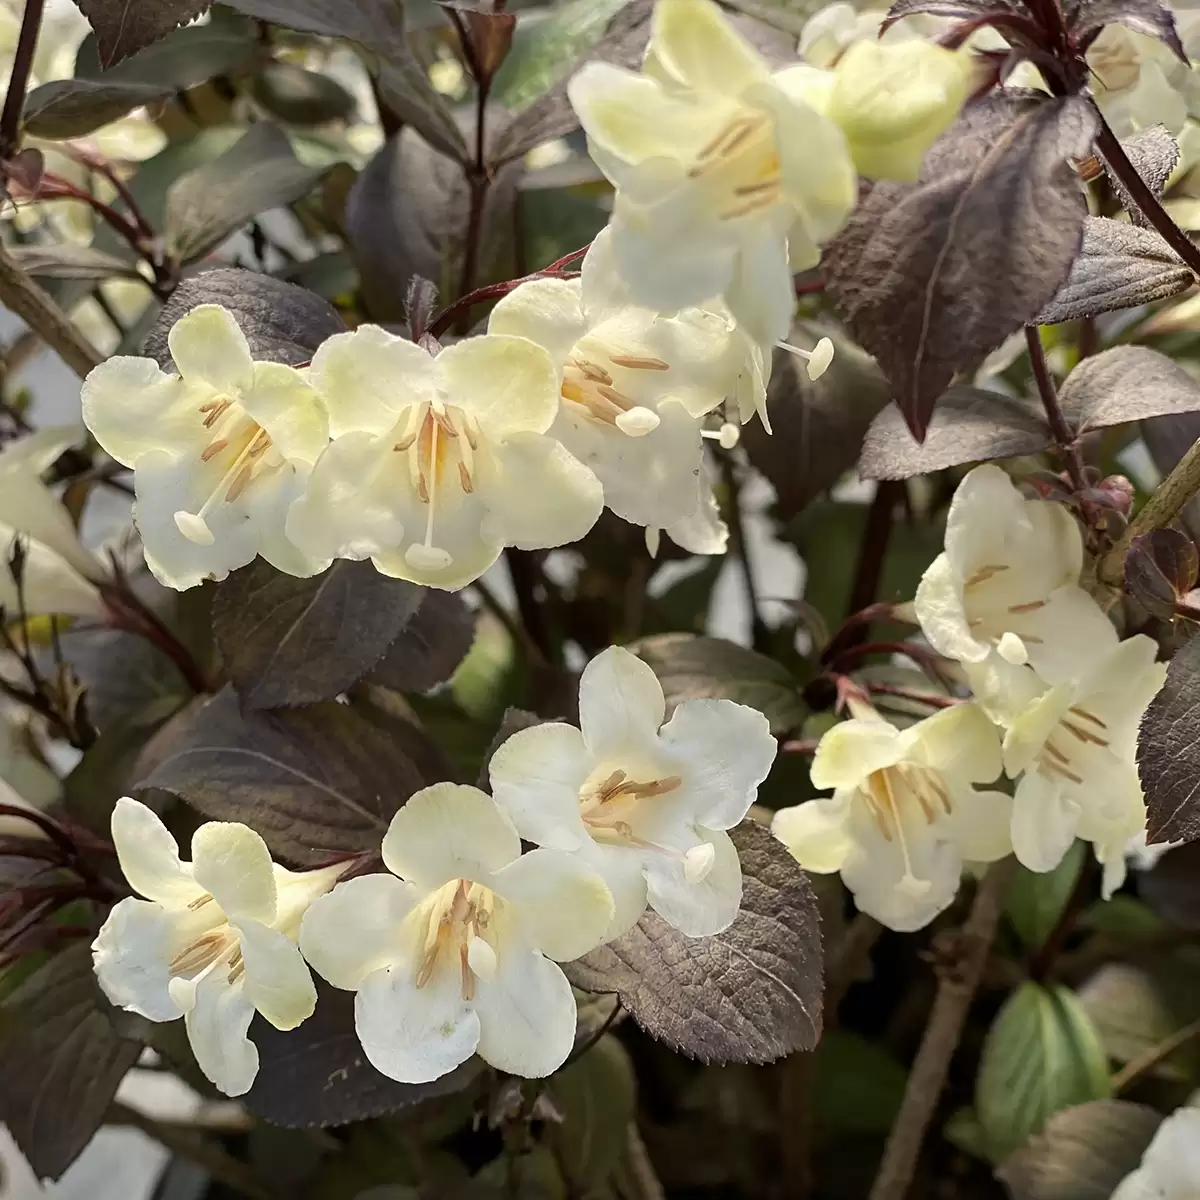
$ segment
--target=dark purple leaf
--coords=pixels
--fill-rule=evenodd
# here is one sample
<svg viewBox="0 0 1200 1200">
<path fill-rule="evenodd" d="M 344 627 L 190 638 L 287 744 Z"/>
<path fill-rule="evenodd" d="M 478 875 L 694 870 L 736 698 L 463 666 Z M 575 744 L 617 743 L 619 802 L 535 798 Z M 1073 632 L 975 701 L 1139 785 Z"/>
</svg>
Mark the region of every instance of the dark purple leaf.
<svg viewBox="0 0 1200 1200">
<path fill-rule="evenodd" d="M 1200 836 L 1200 637 L 1191 637 L 1169 662 L 1166 681 L 1144 715 L 1138 735 L 1137 764 L 1147 806 L 1147 841 L 1152 844 L 1170 841 L 1190 841 Z"/>
</svg>

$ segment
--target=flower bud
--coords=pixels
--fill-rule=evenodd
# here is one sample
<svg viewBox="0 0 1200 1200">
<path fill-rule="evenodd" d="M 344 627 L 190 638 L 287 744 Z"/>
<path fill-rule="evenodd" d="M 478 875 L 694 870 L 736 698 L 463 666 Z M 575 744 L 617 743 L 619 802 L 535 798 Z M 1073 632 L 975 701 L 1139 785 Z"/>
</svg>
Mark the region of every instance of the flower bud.
<svg viewBox="0 0 1200 1200">
<path fill-rule="evenodd" d="M 1195 583 L 1200 560 L 1196 546 L 1186 534 L 1176 529 L 1162 529 L 1134 538 L 1126 557 L 1125 574 L 1127 589 L 1150 614 L 1165 619 L 1174 618 L 1176 604 L 1191 591 Z"/>
<path fill-rule="evenodd" d="M 954 122 L 971 89 L 974 71 L 969 53 L 952 51 L 922 40 L 883 43 L 864 41 L 851 46 L 837 64 L 826 114 L 840 127 L 847 140 L 856 168 L 868 177 L 910 182 L 917 180 L 927 148 Z"/>
</svg>

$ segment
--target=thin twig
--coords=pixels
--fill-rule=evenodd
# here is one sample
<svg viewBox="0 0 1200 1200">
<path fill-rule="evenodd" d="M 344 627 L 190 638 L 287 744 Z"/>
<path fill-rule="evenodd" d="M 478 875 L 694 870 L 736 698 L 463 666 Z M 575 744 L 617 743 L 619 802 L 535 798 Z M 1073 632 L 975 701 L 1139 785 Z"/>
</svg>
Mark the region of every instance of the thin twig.
<svg viewBox="0 0 1200 1200">
<path fill-rule="evenodd" d="M 740 566 L 751 623 L 752 645 L 757 650 L 764 650 L 768 643 L 770 631 L 762 615 L 760 596 L 746 530 L 745 518 L 741 503 L 740 487 L 734 462 L 731 456 L 727 454 L 722 456 L 721 469 L 728 499 L 730 546 Z"/>
<path fill-rule="evenodd" d="M 1189 1042 L 1200 1037 L 1200 1019 L 1191 1023 L 1149 1049 L 1127 1062 L 1123 1068 L 1112 1076 L 1111 1087 L 1113 1096 L 1118 1096 L 1129 1089 L 1134 1083 L 1171 1057 Z"/>
<path fill-rule="evenodd" d="M 666 1193 L 658 1177 L 635 1120 L 631 1121 L 627 1128 L 625 1159 L 636 1191 L 637 1200 L 666 1200 Z"/>
<path fill-rule="evenodd" d="M 1093 898 L 1094 889 L 1099 868 L 1094 858 L 1089 855 L 1082 862 L 1071 893 L 1061 911 L 1057 921 L 1030 962 L 1029 975 L 1032 980 L 1040 982 L 1049 977 L 1081 915 Z"/>
<path fill-rule="evenodd" d="M 1098 566 L 1099 578 L 1114 586 L 1120 586 L 1124 577 L 1125 558 L 1135 537 L 1166 527 L 1179 516 L 1183 509 L 1200 488 L 1200 441 L 1196 441 L 1130 522 L 1121 538 L 1101 559 Z"/>
<path fill-rule="evenodd" d="M 943 709 L 954 707 L 963 702 L 956 698 L 936 693 L 928 693 L 906 687 L 879 682 L 862 681 L 862 685 L 870 694 L 895 697 L 926 705 L 933 708 Z"/>
<path fill-rule="evenodd" d="M 0 301 L 21 319 L 82 378 L 104 359 L 98 350 L 84 337 L 50 295 L 23 270 L 4 246 L 0 243 Z"/>
<path fill-rule="evenodd" d="M 1111 174 L 1120 182 L 1148 222 L 1163 238 L 1185 264 L 1200 278 L 1200 249 L 1176 223 L 1167 212 L 1159 198 L 1147 184 L 1130 160 L 1116 135 L 1096 108 L 1100 126 L 1095 145 L 1098 154 Z"/>
<path fill-rule="evenodd" d="M 869 1200 L 903 1200 L 910 1187 L 925 1138 L 941 1098 L 952 1058 L 960 1042 L 974 994 L 977 990 L 1017 866 L 1015 858 L 1010 857 L 992 866 L 980 883 L 968 919 L 961 932 L 962 955 L 957 968 L 942 975 L 930 1017 L 908 1079 L 901 1107 L 890 1134 Z"/>
<path fill-rule="evenodd" d="M 487 584 L 481 579 L 476 579 L 471 586 L 479 596 L 485 609 L 500 622 L 516 646 L 520 647 L 533 665 L 547 665 L 547 661 L 541 650 L 523 624 L 505 607 Z"/>
<path fill-rule="evenodd" d="M 8 159 L 17 143 L 21 118 L 41 24 L 45 0 L 26 0 L 16 49 L 14 55 L 2 112 L 0 112 L 0 158 Z"/>
<path fill-rule="evenodd" d="M 847 609 L 849 614 L 856 614 L 872 607 L 878 596 L 890 541 L 895 506 L 905 494 L 904 481 L 880 481 L 868 510 Z M 866 623 L 854 626 L 849 633 L 843 625 L 844 642 L 848 646 L 867 638 L 869 627 Z"/>
<path fill-rule="evenodd" d="M 1034 325 L 1027 325 L 1024 329 L 1034 377 L 1046 416 L 1060 456 L 1064 462 L 1074 490 L 1080 494 L 1086 491 L 1087 483 L 1076 435 L 1066 420 L 1059 402 L 1056 388 L 1048 367 L 1038 327 Z"/>
</svg>

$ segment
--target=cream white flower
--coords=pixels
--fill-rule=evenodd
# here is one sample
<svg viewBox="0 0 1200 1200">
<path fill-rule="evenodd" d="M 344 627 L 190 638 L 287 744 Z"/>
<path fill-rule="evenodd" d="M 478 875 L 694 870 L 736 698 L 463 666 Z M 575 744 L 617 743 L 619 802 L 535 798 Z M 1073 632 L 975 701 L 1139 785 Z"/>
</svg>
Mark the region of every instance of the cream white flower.
<svg viewBox="0 0 1200 1200">
<path fill-rule="evenodd" d="M 909 182 L 918 178 L 926 150 L 956 119 L 973 86 L 975 71 L 969 51 L 953 51 L 918 38 L 888 42 L 860 41 L 849 47 L 837 62 L 824 111 L 839 126 L 847 140 L 857 170 L 867 176 Z"/>
<path fill-rule="evenodd" d="M 243 824 L 216 822 L 202 824 L 192 838 L 192 862 L 181 862 L 176 841 L 152 810 L 128 797 L 118 801 L 112 816 L 112 834 L 123 873 L 135 892 L 146 899 L 124 898 L 113 909 L 93 944 L 94 966 L 99 983 L 111 1003 L 160 1023 L 182 1018 L 200 1070 L 226 1095 L 241 1095 L 250 1089 L 258 1069 L 258 1050 L 245 1035 L 256 1010 L 277 1029 L 294 1029 L 314 1011 L 317 993 L 296 943 L 301 918 L 308 905 L 332 887 L 343 866 L 295 874 L 274 863 L 261 836 Z"/>
<path fill-rule="evenodd" d="M 816 11 L 806 22 L 802 30 L 798 50 L 800 57 L 811 66 L 822 69 L 832 68 L 847 49 L 860 42 L 878 40 L 881 25 L 887 16 L 885 9 L 859 10 L 844 0 L 838 0 Z"/>
<path fill-rule="evenodd" d="M 550 433 L 601 479 L 607 506 L 626 521 L 647 526 L 668 526 L 697 512 L 697 479 L 703 451 L 700 418 L 730 400 L 740 413 L 765 412 L 767 357 L 719 306 L 687 308 L 670 317 L 629 305 L 612 261 L 610 233 L 604 230 L 584 259 L 580 280 L 537 279 L 524 283 L 499 302 L 488 323 L 491 333 L 520 336 L 544 346 L 560 371 L 562 404 Z"/>
<path fill-rule="evenodd" d="M 583 537 L 598 517 L 604 500 L 598 479 L 548 433 L 559 408 L 559 378 L 546 350 L 523 338 L 490 334 L 461 341 L 433 357 L 416 345 L 373 325 L 325 341 L 314 358 L 310 376 L 328 409 L 334 439 L 315 467 L 305 495 L 289 515 L 288 532 L 298 546 L 319 557 L 370 558 L 383 573 L 448 590 L 459 589 L 482 574 L 508 545 L 530 550 L 561 545 Z"/>
<path fill-rule="evenodd" d="M 383 1074 L 403 1082 L 430 1082 L 476 1053 L 498 1069 L 526 1077 L 544 1077 L 562 1065 L 573 1046 L 577 1013 L 571 988 L 557 963 L 578 957 L 599 945 L 612 914 L 612 900 L 602 880 L 575 858 L 549 849 L 522 854 L 518 832 L 489 796 L 472 787 L 443 782 L 416 793 L 394 817 L 382 845 L 382 857 L 391 874 L 372 874 L 344 882 L 308 909 L 301 931 L 300 947 L 314 969 L 336 987 L 356 992 L 356 1028 L 367 1057 Z"/>
<path fill-rule="evenodd" d="M 1186 1107 L 1177 1110 L 1162 1122 L 1142 1158 L 1140 1167 L 1122 1180 L 1110 1200 L 1193 1200 L 1200 1192 L 1200 1108 Z"/>
<path fill-rule="evenodd" d="M 202 305 L 181 318 L 169 332 L 169 346 L 178 374 L 165 374 L 152 359 L 118 356 L 93 369 L 82 386 L 84 421 L 110 456 L 134 469 L 137 501 L 134 514 L 151 571 L 165 585 L 182 590 L 245 565 L 259 553 L 281 571 L 304 577 L 321 571 L 330 561 L 306 556 L 284 537 L 286 514 L 328 439 L 328 422 L 318 398 L 299 371 L 279 363 L 253 361 L 247 340 L 231 314 L 218 305 Z"/>
<path fill-rule="evenodd" d="M 607 940 L 630 930 L 648 906 L 688 936 L 708 936 L 726 928 L 737 916 L 743 888 L 737 851 L 726 831 L 743 820 L 775 758 L 776 746 L 765 717 L 756 710 L 727 700 L 688 700 L 679 705 L 666 725 L 664 692 L 651 668 L 628 651 L 614 646 L 591 661 L 582 674 L 579 693 L 580 727 L 550 722 L 515 733 L 495 753 L 489 766 L 493 794 L 526 840 L 574 853 L 605 878 L 616 905 Z"/>
<path fill-rule="evenodd" d="M 1143 713 L 1165 678 L 1166 666 L 1155 661 L 1157 645 L 1146 635 L 1135 635 L 1107 653 L 1100 647 L 1094 654 L 1097 664 L 1078 679 L 1044 689 L 1025 709 L 1010 719 L 1003 746 L 1005 771 L 1012 778 L 1020 776 L 1013 803 L 1012 844 L 1018 859 L 1033 871 L 1049 871 L 1059 863 L 1076 836 L 1092 843 L 1097 860 L 1104 866 L 1104 895 L 1109 895 L 1125 880 L 1125 846 L 1145 827 L 1145 806 L 1134 758 L 1137 729 Z"/>
<path fill-rule="evenodd" d="M 926 571 L 917 590 L 914 607 L 923 632 L 936 651 L 965 664 L 982 664 L 994 650 L 1009 664 L 1030 664 L 1049 683 L 1063 682 L 1077 674 L 1081 666 L 1116 644 L 1116 631 L 1092 598 L 1079 585 L 1083 554 L 1079 526 L 1064 506 L 1049 501 L 1025 500 L 1005 472 L 990 464 L 974 468 L 961 482 L 950 507 L 945 536 L 945 550 Z"/>
<path fill-rule="evenodd" d="M 734 316 L 758 343 L 769 346 L 786 335 L 795 306 L 792 273 L 817 264 L 820 246 L 838 231 L 856 201 L 856 176 L 842 131 L 804 98 L 815 68 L 802 63 L 773 74 L 761 56 L 732 29 L 713 0 L 657 0 L 646 66 L 640 75 L 609 64 L 590 63 L 570 81 L 570 98 L 587 134 L 593 158 L 618 189 L 613 218 L 614 254 L 638 304 L 667 313 L 723 296 Z"/>
<path fill-rule="evenodd" d="M 73 522 L 58 497 L 42 481 L 41 475 L 69 448 L 82 442 L 85 432 L 78 426 L 46 428 L 10 443 L 0 452 L 0 604 L 9 620 L 16 620 L 21 599 L 28 614 L 57 614 L 102 617 L 106 614 L 97 584 L 107 579 L 107 572 L 97 558 L 82 545 Z M 22 596 L 8 565 L 14 543 L 19 538 L 23 548 Z"/>
<path fill-rule="evenodd" d="M 923 927 L 954 900 L 965 862 L 993 862 L 1011 852 L 1011 799 L 1003 793 L 975 787 L 996 780 L 1001 772 L 1000 740 L 994 727 L 979 707 L 962 703 L 899 730 L 868 707 L 833 728 L 820 740 L 810 776 L 815 788 L 833 788 L 835 795 L 778 811 L 772 830 L 805 869 L 820 873 L 840 872 L 858 907 L 892 929 L 909 931 Z"/>
<path fill-rule="evenodd" d="M 1191 105 L 1200 95 L 1190 67 L 1180 61 L 1166 45 L 1156 39 L 1118 24 L 1110 24 L 1103 28 L 1086 53 L 1094 85 L 1093 90 L 1097 104 L 1118 135 L 1125 136 L 1155 124 L 1161 124 L 1177 135 L 1184 127 Z"/>
</svg>

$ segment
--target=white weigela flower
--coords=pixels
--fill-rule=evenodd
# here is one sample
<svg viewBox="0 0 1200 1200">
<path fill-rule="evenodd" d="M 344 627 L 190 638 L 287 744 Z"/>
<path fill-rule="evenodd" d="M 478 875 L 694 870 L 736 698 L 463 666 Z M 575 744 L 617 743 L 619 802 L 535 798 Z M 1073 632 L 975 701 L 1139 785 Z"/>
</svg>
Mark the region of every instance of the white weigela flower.
<svg viewBox="0 0 1200 1200">
<path fill-rule="evenodd" d="M 843 130 L 857 170 L 870 177 L 910 182 L 918 179 L 926 150 L 956 119 L 971 90 L 975 74 L 970 53 L 953 51 L 918 38 L 885 42 L 862 40 L 849 47 L 837 62 L 824 111 Z"/>
<path fill-rule="evenodd" d="M 495 753 L 489 765 L 493 794 L 527 840 L 573 853 L 605 877 L 616 906 L 607 941 L 630 929 L 648 906 L 688 936 L 708 936 L 724 929 L 737 917 L 743 883 L 737 851 L 726 832 L 743 820 L 774 760 L 777 748 L 766 718 L 756 710 L 727 700 L 688 700 L 679 705 L 666 725 L 664 692 L 652 669 L 627 650 L 613 646 L 591 661 L 582 674 L 579 693 L 580 727 L 551 722 L 515 733 Z"/>
<path fill-rule="evenodd" d="M 1171 134 L 1181 133 L 1189 114 L 1189 102 L 1197 98 L 1197 85 L 1189 65 L 1180 61 L 1165 43 L 1120 24 L 1109 24 L 1104 27 L 1087 51 L 1087 62 L 1093 79 L 1096 102 L 1117 133 L 1124 136 L 1156 124 L 1163 124 Z"/>
<path fill-rule="evenodd" d="M 109 359 L 89 373 L 82 390 L 84 421 L 107 453 L 135 471 L 136 502 L 134 515 L 151 572 L 165 585 L 182 590 L 245 565 L 260 554 L 281 571 L 298 576 L 314 575 L 329 563 L 306 556 L 287 540 L 284 530 L 288 508 L 299 494 L 309 470 L 328 442 L 328 422 L 318 398 L 299 370 L 278 363 L 253 361 L 247 340 L 231 314 L 219 305 L 201 305 L 179 320 L 169 332 L 169 347 L 178 375 L 164 373 L 152 359 L 122 356 Z"/>
<path fill-rule="evenodd" d="M 1003 747 L 1005 771 L 1011 778 L 1020 775 L 1013 803 L 1012 845 L 1019 860 L 1033 871 L 1052 871 L 1077 836 L 1093 844 L 1097 860 L 1104 865 L 1104 893 L 1108 897 L 1125 878 L 1125 847 L 1145 826 L 1145 806 L 1134 758 L 1137 729 L 1143 713 L 1165 679 L 1166 665 L 1155 661 L 1157 645 L 1146 635 L 1135 635 L 1107 653 L 1100 647 L 1100 662 L 1080 678 L 1043 690 L 1031 704 L 1010 720 Z"/>
<path fill-rule="evenodd" d="M 954 900 L 965 862 L 991 863 L 1011 852 L 1010 825 L 1013 801 L 1002 792 L 977 789 L 976 785 L 995 781 L 1001 772 L 1000 740 L 994 727 L 979 707 L 962 703 L 899 730 L 868 707 L 862 706 L 854 718 L 834 726 L 820 741 L 810 774 L 815 788 L 833 788 L 835 795 L 778 811 L 772 830 L 804 868 L 820 873 L 840 872 L 858 907 L 895 931 L 921 929 Z"/>
<path fill-rule="evenodd" d="M 601 479 L 607 506 L 626 521 L 647 526 L 669 526 L 694 514 L 698 510 L 697 479 L 703 447 L 700 418 L 729 400 L 740 414 L 764 413 L 769 359 L 737 326 L 722 305 L 689 308 L 669 317 L 629 305 L 612 261 L 610 232 L 601 232 L 583 262 L 580 280 L 537 279 L 524 283 L 499 302 L 489 321 L 490 332 L 524 337 L 544 347 L 560 370 L 562 404 L 550 433 Z"/>
<path fill-rule="evenodd" d="M 817 264 L 820 245 L 836 233 L 856 203 L 856 176 L 842 132 L 803 97 L 815 69 L 803 63 L 772 74 L 762 57 L 734 31 L 712 0 L 657 0 L 646 66 L 641 75 L 603 63 L 590 63 L 571 80 L 570 97 L 587 135 L 593 158 L 618 189 L 613 218 L 614 251 L 618 268 L 639 304 L 668 313 L 721 296 L 754 340 L 768 346 L 786 336 L 795 307 L 792 273 Z"/>
<path fill-rule="evenodd" d="M 355 992 L 356 1029 L 368 1058 L 383 1074 L 403 1082 L 427 1082 L 445 1074 L 475 1053 L 498 1069 L 526 1077 L 546 1077 L 564 1063 L 574 1041 L 577 1013 L 571 988 L 558 963 L 578 957 L 599 945 L 612 913 L 612 900 L 602 880 L 573 857 L 546 849 L 522 855 L 518 832 L 489 796 L 472 787 L 443 782 L 416 793 L 394 817 L 382 845 L 382 857 L 391 874 L 372 874 L 343 882 L 309 909 L 301 929 L 300 946 L 313 968 L 334 986 Z"/>
<path fill-rule="evenodd" d="M 505 546 L 533 549 L 557 546 L 580 539 L 598 518 L 604 501 L 599 480 L 548 433 L 559 409 L 559 378 L 546 350 L 521 337 L 491 335 L 466 339 L 433 356 L 410 342 L 370 325 L 325 341 L 314 358 L 310 377 L 328 408 L 333 440 L 315 467 L 305 495 L 291 512 L 287 528 L 295 543 L 317 557 L 370 558 L 382 573 L 449 590 L 464 587 L 494 563 Z"/>
<path fill-rule="evenodd" d="M 278 1029 L 294 1029 L 314 1011 L 317 993 L 296 943 L 301 918 L 308 905 L 331 888 L 344 866 L 294 873 L 274 863 L 261 836 L 243 824 L 216 822 L 202 824 L 192 838 L 192 862 L 181 862 L 176 841 L 152 810 L 129 797 L 118 800 L 112 816 L 112 834 L 123 873 L 133 889 L 146 899 L 126 898 L 114 907 L 92 946 L 98 983 L 112 1003 L 158 1023 L 183 1018 L 200 1070 L 227 1096 L 243 1095 L 251 1086 L 258 1069 L 258 1051 L 246 1035 L 255 1010 Z"/>
<path fill-rule="evenodd" d="M 1078 585 L 1084 556 L 1079 526 L 1064 506 L 1048 501 L 1026 500 L 1000 468 L 985 464 L 972 470 L 961 482 L 950 507 L 945 536 L 945 550 L 926 571 L 917 590 L 914 607 L 923 632 L 936 651 L 965 664 L 982 664 L 994 649 L 1006 663 L 1029 664 L 1048 682 L 1059 683 L 1076 675 L 1082 665 L 1116 644 L 1116 631 L 1092 598 Z"/>
<path fill-rule="evenodd" d="M 109 577 L 99 560 L 83 546 L 71 518 L 58 497 L 42 482 L 41 475 L 69 448 L 82 442 L 85 431 L 74 426 L 47 428 L 10 443 L 0 452 L 0 603 L 9 621 L 16 620 L 21 599 L 28 614 L 57 614 L 102 617 L 106 614 L 97 585 Z M 14 540 L 20 537 L 24 553 L 21 596 L 8 565 Z"/>
<path fill-rule="evenodd" d="M 1200 1192 L 1200 1108 L 1184 1107 L 1177 1110 L 1163 1121 L 1143 1156 L 1139 1168 L 1122 1180 L 1110 1200 L 1193 1200 Z"/>
</svg>

